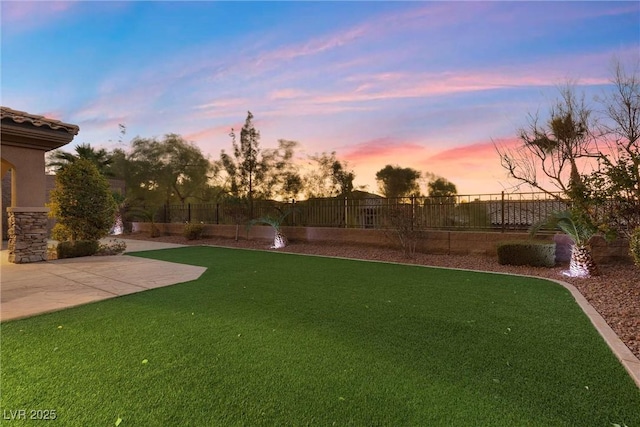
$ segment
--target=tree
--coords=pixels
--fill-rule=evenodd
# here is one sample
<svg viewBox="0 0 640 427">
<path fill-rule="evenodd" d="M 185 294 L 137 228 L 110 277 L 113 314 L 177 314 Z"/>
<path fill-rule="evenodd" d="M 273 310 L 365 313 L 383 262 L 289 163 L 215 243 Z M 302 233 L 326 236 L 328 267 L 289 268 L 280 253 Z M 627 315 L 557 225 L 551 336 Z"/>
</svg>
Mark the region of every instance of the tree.
<svg viewBox="0 0 640 427">
<path fill-rule="evenodd" d="M 338 195 L 346 195 L 350 194 L 354 191 L 354 187 L 353 182 L 355 178 L 355 173 L 351 170 L 347 170 L 347 164 L 339 161 L 336 161 L 331 164 L 332 179 L 337 183 Z"/>
<path fill-rule="evenodd" d="M 95 165 L 100 173 L 105 176 L 113 176 L 109 168 L 113 161 L 110 154 L 104 149 L 96 149 L 89 144 L 81 144 L 75 147 L 75 154 L 61 150 L 54 150 L 47 155 L 48 157 L 47 167 L 56 172 L 66 165 L 73 163 L 79 159 L 84 159 L 89 161 Z"/>
<path fill-rule="evenodd" d="M 263 182 L 259 184 L 257 193 L 262 197 L 267 198 L 280 198 L 286 200 L 294 198 L 302 191 L 303 186 L 303 182 L 297 167 L 293 161 L 294 157 L 295 149 L 299 144 L 295 141 L 280 139 L 278 142 L 278 148 L 274 149 L 267 149 L 263 151 L 261 159 L 263 174 Z"/>
<path fill-rule="evenodd" d="M 581 162 L 592 160 L 598 157 L 593 136 L 592 112 L 584 103 L 584 96 L 579 98 L 571 84 L 560 89 L 560 99 L 551 107 L 548 120 L 543 125 L 537 116 L 530 116 L 528 128 L 519 129 L 519 139 L 523 143 L 514 150 L 495 145 L 503 167 L 507 170 L 509 176 L 520 182 L 551 195 L 557 197 L 552 188 L 559 190 L 575 201 L 581 201 L 584 197 L 585 186 L 579 170 Z M 543 174 L 550 184 L 540 180 L 539 171 Z"/>
<path fill-rule="evenodd" d="M 531 115 L 528 129 L 521 129 L 518 136 L 522 143 L 515 151 L 496 146 L 502 165 L 508 172 L 509 176 L 521 182 L 546 193 L 557 199 L 568 198 L 572 205 L 571 215 L 560 218 L 552 217 L 558 226 L 594 232 L 595 228 L 592 217 L 589 213 L 590 206 L 588 185 L 584 177 L 580 172 L 580 168 L 587 165 L 593 169 L 594 160 L 599 157 L 594 130 L 594 122 L 591 111 L 585 103 L 583 95 L 579 98 L 571 84 L 560 89 L 560 97 L 550 109 L 549 118 L 544 125 L 540 125 L 538 117 Z M 595 275 L 597 271 L 588 246 L 575 238 L 572 250 L 572 262 L 570 270 L 572 275 Z M 542 172 L 552 186 L 561 191 L 561 195 L 555 194 L 547 184 L 539 180 L 538 171 Z"/>
<path fill-rule="evenodd" d="M 449 197 L 457 195 L 457 189 L 455 185 L 449 181 L 442 177 L 438 177 L 428 183 L 428 193 L 430 197 Z"/>
<path fill-rule="evenodd" d="M 599 168 L 584 178 L 588 185 L 588 197 L 592 203 L 594 209 L 589 211 L 592 215 L 592 220 L 607 232 L 630 238 L 634 230 L 640 226 L 640 79 L 637 68 L 633 73 L 628 73 L 619 62 L 614 65 L 613 91 L 599 100 L 604 109 L 604 116 L 600 126 L 602 137 L 607 148 L 601 152 L 599 158 Z"/>
<path fill-rule="evenodd" d="M 240 224 L 244 223 L 250 219 L 248 214 L 249 210 L 247 200 L 236 196 L 227 195 L 224 199 L 223 208 L 224 215 L 231 218 L 236 227 L 235 232 L 235 240 L 238 241 Z"/>
<path fill-rule="evenodd" d="M 355 178 L 354 172 L 348 169 L 348 163 L 338 160 L 335 151 L 328 154 L 326 152 L 309 156 L 309 170 L 305 177 L 306 194 L 307 198 L 322 197 L 334 197 L 342 195 L 347 195 L 353 192 L 354 188 L 353 182 Z"/>
<path fill-rule="evenodd" d="M 255 129 L 252 113 L 249 111 L 238 142 L 235 131 L 231 130 L 232 145 L 233 151 L 232 155 L 227 154 L 225 150 L 221 150 L 220 163 L 225 171 L 228 179 L 229 191 L 232 197 L 247 199 L 250 217 L 253 217 L 253 200 L 258 199 L 280 198 L 284 199 L 293 198 L 302 190 L 302 179 L 293 160 L 298 142 L 282 139 L 278 141 L 278 148 L 262 150 L 259 145 L 260 133 Z"/>
<path fill-rule="evenodd" d="M 101 174 L 95 164 L 88 159 L 79 158 L 61 168 L 56 175 L 56 184 L 50 195 L 50 215 L 56 218 L 57 223 L 53 231 L 54 238 L 61 240 L 97 240 L 106 236 L 115 222 L 116 204 L 111 193 L 107 179 Z"/>
<path fill-rule="evenodd" d="M 231 195 L 235 197 L 246 197 L 249 202 L 250 214 L 252 217 L 253 209 L 254 187 L 263 180 L 265 170 L 264 165 L 260 160 L 261 154 L 259 145 L 260 133 L 255 128 L 252 121 L 254 116 L 248 111 L 247 117 L 240 133 L 240 142 L 238 143 L 234 129 L 232 129 L 230 135 L 232 139 L 233 157 L 229 155 L 223 150 L 221 151 L 220 158 L 222 164 L 228 175 Z"/>
<path fill-rule="evenodd" d="M 128 177 L 127 188 L 132 198 L 137 199 L 151 205 L 169 204 L 175 201 L 184 204 L 189 198 L 195 198 L 209 187 L 209 181 L 214 170 L 211 164 L 198 147 L 176 134 L 167 134 L 161 141 L 154 138 L 135 138 L 132 142 L 132 150 L 128 159 Z"/>
<path fill-rule="evenodd" d="M 126 182 L 128 178 L 129 166 L 129 160 L 128 153 L 124 149 L 120 148 L 116 148 L 109 153 L 110 158 L 111 162 L 108 168 L 109 172 L 108 172 L 107 176 L 122 180 Z"/>
<path fill-rule="evenodd" d="M 419 181 L 421 174 L 420 172 L 411 168 L 402 168 L 398 166 L 387 165 L 375 174 L 381 192 L 386 198 L 404 197 L 419 196 L 420 192 Z"/>
</svg>

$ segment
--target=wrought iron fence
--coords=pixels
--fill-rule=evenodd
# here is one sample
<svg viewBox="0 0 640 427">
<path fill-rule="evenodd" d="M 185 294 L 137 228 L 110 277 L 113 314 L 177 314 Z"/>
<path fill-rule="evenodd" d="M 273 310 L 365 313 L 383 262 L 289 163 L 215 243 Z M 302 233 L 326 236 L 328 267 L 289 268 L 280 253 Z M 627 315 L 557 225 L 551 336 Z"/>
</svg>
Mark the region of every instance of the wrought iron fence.
<svg viewBox="0 0 640 427">
<path fill-rule="evenodd" d="M 567 209 L 569 204 L 560 194 L 534 193 L 502 193 L 496 194 L 459 195 L 443 197 L 388 198 L 376 197 L 344 198 L 322 198 L 299 201 L 293 200 L 286 202 L 255 200 L 251 208 L 247 203 L 224 202 L 204 204 L 165 205 L 154 215 L 158 222 L 199 222 L 213 224 L 246 224 L 250 219 L 289 213 L 281 224 L 292 226 L 336 227 L 353 228 L 388 228 L 390 215 L 400 214 L 409 219 L 415 227 L 430 229 L 494 230 L 498 231 L 517 230 L 526 230 L 536 223 L 543 221 L 553 212 Z"/>
</svg>

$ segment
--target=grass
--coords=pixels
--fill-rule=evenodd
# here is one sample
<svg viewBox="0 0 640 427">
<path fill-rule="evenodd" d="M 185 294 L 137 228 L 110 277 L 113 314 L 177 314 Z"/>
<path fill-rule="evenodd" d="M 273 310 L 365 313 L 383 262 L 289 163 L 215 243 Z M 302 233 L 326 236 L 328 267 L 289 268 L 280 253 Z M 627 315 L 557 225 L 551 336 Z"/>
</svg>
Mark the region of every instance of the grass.
<svg viewBox="0 0 640 427">
<path fill-rule="evenodd" d="M 640 392 L 565 289 L 541 279 L 265 252 L 203 247 L 189 247 L 138 254 L 142 256 L 209 267 L 199 280 L 21 320 L 1 323 L 1 406 L 5 419 L 15 410 L 55 409 L 58 425 L 79 426 L 147 426 L 284 425 L 577 426 L 640 426 Z M 42 425 L 42 421 L 14 420 L 6 425 Z"/>
</svg>

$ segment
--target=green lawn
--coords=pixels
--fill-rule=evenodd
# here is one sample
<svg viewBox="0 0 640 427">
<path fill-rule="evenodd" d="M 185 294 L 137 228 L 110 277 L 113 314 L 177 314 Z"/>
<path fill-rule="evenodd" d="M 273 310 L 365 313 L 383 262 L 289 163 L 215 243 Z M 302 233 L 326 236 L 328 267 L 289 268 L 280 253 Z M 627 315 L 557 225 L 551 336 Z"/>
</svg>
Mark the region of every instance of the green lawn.
<svg viewBox="0 0 640 427">
<path fill-rule="evenodd" d="M 640 426 L 640 392 L 566 290 L 559 285 L 539 279 L 267 252 L 198 247 L 139 253 L 148 257 L 209 267 L 199 280 L 21 320 L 1 324 L 1 408 L 5 419 L 15 410 L 55 409 L 57 420 L 46 425 L 83 426 L 124 426 L 330 425 L 447 426 Z M 4 421 L 9 425 L 45 425 L 44 421 Z"/>
</svg>

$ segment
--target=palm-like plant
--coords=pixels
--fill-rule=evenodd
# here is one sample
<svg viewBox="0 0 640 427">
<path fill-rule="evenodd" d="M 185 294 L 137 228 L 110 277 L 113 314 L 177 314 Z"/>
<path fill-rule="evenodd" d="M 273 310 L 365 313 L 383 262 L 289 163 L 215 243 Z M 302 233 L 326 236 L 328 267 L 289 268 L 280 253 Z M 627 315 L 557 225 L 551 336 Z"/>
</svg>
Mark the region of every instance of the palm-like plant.
<svg viewBox="0 0 640 427">
<path fill-rule="evenodd" d="M 150 223 L 150 237 L 154 238 L 160 236 L 160 231 L 156 225 L 155 220 L 155 215 L 158 209 L 158 206 L 145 207 L 147 206 L 132 206 L 127 209 L 126 216 L 127 220 L 141 220 Z"/>
<path fill-rule="evenodd" d="M 46 166 L 57 171 L 69 164 L 73 163 L 79 159 L 84 159 L 88 160 L 94 164 L 102 175 L 107 176 L 111 176 L 110 166 L 113 162 L 112 156 L 104 149 L 97 149 L 88 144 L 84 143 L 75 147 L 76 154 L 59 150 L 52 151 L 48 156 L 49 160 Z"/>
<path fill-rule="evenodd" d="M 278 216 L 268 215 L 252 220 L 248 224 L 248 228 L 256 224 L 264 224 L 269 225 L 273 228 L 275 232 L 273 245 L 269 248 L 274 249 L 278 249 L 286 247 L 288 243 L 286 236 L 282 233 L 281 227 L 282 223 L 287 216 L 293 212 L 292 208 L 282 212 Z"/>
<path fill-rule="evenodd" d="M 553 212 L 546 220 L 534 225 L 530 231 L 532 235 L 539 231 L 542 227 L 555 228 L 559 229 L 569 236 L 574 244 L 571 251 L 570 266 L 568 271 L 562 273 L 571 277 L 588 277 L 600 275 L 593 258 L 589 244 L 590 239 L 595 235 L 596 229 L 586 222 L 580 220 L 577 214 L 568 210 L 564 211 Z"/>
</svg>

